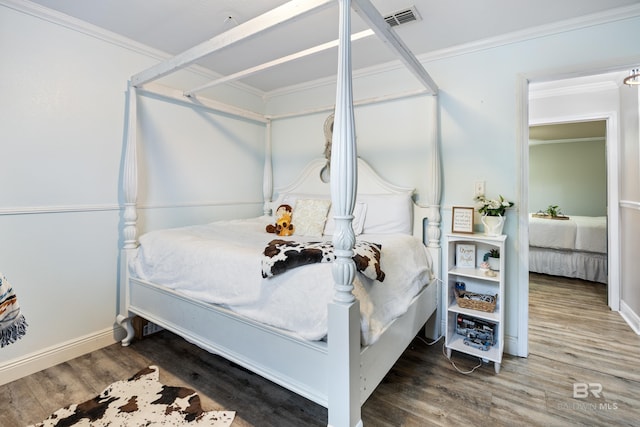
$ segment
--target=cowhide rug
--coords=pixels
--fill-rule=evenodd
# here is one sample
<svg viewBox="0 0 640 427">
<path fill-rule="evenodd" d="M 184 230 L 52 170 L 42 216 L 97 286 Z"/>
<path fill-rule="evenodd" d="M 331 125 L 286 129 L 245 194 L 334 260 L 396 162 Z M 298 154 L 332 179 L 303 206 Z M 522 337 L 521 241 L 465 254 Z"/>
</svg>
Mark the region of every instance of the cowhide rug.
<svg viewBox="0 0 640 427">
<path fill-rule="evenodd" d="M 157 366 L 151 366 L 142 370 L 126 381 L 119 381 L 110 385 L 99 395 L 83 403 L 70 405 L 55 412 L 45 420 L 34 426 L 85 426 L 98 427 L 102 426 L 117 427 L 150 426 L 206 426 L 225 427 L 230 426 L 235 416 L 234 411 L 202 411 L 199 395 L 194 391 L 184 387 L 165 386 L 159 382 L 159 372 Z"/>
</svg>

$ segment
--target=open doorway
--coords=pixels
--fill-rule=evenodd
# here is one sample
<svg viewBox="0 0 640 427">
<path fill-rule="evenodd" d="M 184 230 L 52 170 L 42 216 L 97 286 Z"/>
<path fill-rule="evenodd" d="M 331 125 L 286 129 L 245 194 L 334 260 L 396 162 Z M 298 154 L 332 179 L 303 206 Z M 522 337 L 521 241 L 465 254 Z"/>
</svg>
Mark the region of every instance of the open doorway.
<svg viewBox="0 0 640 427">
<path fill-rule="evenodd" d="M 519 325 L 518 334 L 518 354 L 524 356 L 529 354 L 529 313 L 529 214 L 542 208 L 535 206 L 529 206 L 529 127 L 537 125 L 595 121 L 606 121 L 607 213 L 607 264 L 608 269 L 607 302 L 610 309 L 616 311 L 620 310 L 620 251 L 617 237 L 612 240 L 612 236 L 619 236 L 619 178 L 616 172 L 618 170 L 619 122 L 620 107 L 619 94 L 622 71 L 603 74 L 553 80 L 548 76 L 534 80 L 522 78 L 520 82 L 523 99 L 521 114 L 521 123 L 525 125 L 518 132 L 523 136 L 520 140 L 521 177 L 520 186 L 523 210 L 519 214 L 520 227 L 519 236 L 519 250 L 523 256 L 519 273 L 520 290 L 518 300 Z"/>
<path fill-rule="evenodd" d="M 586 121 L 536 124 L 529 127 L 529 209 L 531 213 L 529 220 L 529 271 L 559 277 L 580 279 L 601 284 L 606 287 L 608 281 L 607 216 L 607 196 L 606 121 L 595 119 Z M 603 294 L 606 306 L 606 290 Z"/>
<path fill-rule="evenodd" d="M 529 86 L 529 111 L 528 124 L 535 134 L 528 139 L 538 142 L 543 138 L 556 143 L 533 145 L 541 151 L 564 151 L 560 161 L 555 157 L 555 167 L 563 169 L 556 177 L 569 173 L 582 174 L 581 179 L 589 181 L 588 185 L 582 187 L 580 181 L 555 191 L 549 182 L 544 183 L 545 188 L 537 196 L 529 194 L 536 189 L 529 183 L 530 152 L 527 140 L 527 176 L 523 178 L 527 183 L 528 208 L 530 212 L 548 208 L 549 204 L 562 206 L 564 199 L 575 210 L 572 214 L 580 216 L 605 216 L 606 237 L 600 237 L 600 243 L 607 247 L 592 251 L 604 254 L 599 268 L 607 269 L 596 276 L 585 276 L 589 280 L 607 283 L 607 304 L 613 310 L 618 312 L 620 296 L 619 269 L 619 251 L 616 245 L 619 227 L 618 220 L 619 191 L 618 170 L 618 150 L 619 96 L 621 72 L 600 74 L 538 83 L 532 82 Z M 562 200 L 545 202 L 543 197 L 556 191 L 572 192 L 583 195 L 573 199 L 565 195 L 560 195 Z M 581 171 L 580 165 L 588 161 L 591 167 L 600 169 L 595 174 L 601 183 L 595 184 L 588 171 Z M 591 151 L 591 160 L 585 160 L 582 151 Z M 590 186 L 599 194 L 586 196 Z M 604 164 L 597 157 L 599 151 L 604 151 Z M 582 246 L 583 251 L 590 248 Z M 587 143 L 592 146 L 587 150 Z"/>
</svg>

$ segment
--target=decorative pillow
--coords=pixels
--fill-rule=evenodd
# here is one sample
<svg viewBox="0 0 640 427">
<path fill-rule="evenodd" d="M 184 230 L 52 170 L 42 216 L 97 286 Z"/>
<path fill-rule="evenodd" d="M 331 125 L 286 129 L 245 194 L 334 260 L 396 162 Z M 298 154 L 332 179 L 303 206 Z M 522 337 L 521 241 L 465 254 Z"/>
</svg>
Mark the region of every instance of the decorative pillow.
<svg viewBox="0 0 640 427">
<path fill-rule="evenodd" d="M 294 234 L 304 236 L 321 237 L 325 226 L 329 209 L 331 205 L 330 200 L 314 199 L 297 199 L 293 212 L 292 221 L 295 228 Z"/>
<path fill-rule="evenodd" d="M 412 192 L 392 194 L 358 194 L 353 214 L 354 214 L 353 227 L 356 235 L 365 234 L 412 234 L 413 226 L 413 205 Z M 318 194 L 284 193 L 279 196 L 276 205 L 283 204 L 296 205 L 297 200 L 308 199 L 320 199 L 330 201 L 330 196 Z M 328 213 L 324 233 L 329 236 L 333 233 L 335 226 L 332 213 Z M 297 223 L 294 218 L 293 223 L 297 227 Z"/>
<path fill-rule="evenodd" d="M 354 246 L 354 254 L 353 259 L 355 263 L 357 271 L 362 272 L 367 277 L 373 280 L 376 280 L 380 282 L 384 281 L 385 275 L 380 266 L 381 252 L 382 248 L 380 244 L 361 241 L 357 241 Z"/>
<path fill-rule="evenodd" d="M 274 207 L 278 206 L 281 204 L 287 204 L 291 206 L 295 206 L 297 200 L 306 199 L 312 199 L 331 200 L 331 196 L 324 194 L 302 193 L 282 193 L 278 195 L 276 201 L 272 203 Z"/>
<path fill-rule="evenodd" d="M 367 211 L 367 207 L 366 203 L 360 202 L 356 202 L 353 212 L 354 217 L 352 223 L 352 227 L 356 236 L 362 234 L 364 227 L 365 220 Z M 333 235 L 335 228 L 335 221 L 333 217 L 333 211 L 329 212 L 327 220 L 324 231 L 324 235 Z"/>
</svg>

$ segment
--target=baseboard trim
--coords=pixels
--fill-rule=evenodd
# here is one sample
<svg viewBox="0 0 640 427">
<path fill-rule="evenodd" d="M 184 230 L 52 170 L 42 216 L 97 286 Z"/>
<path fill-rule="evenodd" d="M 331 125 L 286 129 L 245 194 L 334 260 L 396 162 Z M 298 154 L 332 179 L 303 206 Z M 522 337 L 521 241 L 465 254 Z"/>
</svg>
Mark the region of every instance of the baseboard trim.
<svg viewBox="0 0 640 427">
<path fill-rule="evenodd" d="M 633 311 L 622 299 L 620 302 L 620 309 L 619 313 L 637 335 L 640 335 L 640 316 Z"/>
<path fill-rule="evenodd" d="M 32 374 L 55 365 L 83 355 L 107 346 L 117 342 L 118 338 L 124 336 L 124 331 L 118 326 L 109 328 L 35 352 L 20 358 L 11 360 L 1 365 L 0 366 L 0 385 L 8 383 Z"/>
<path fill-rule="evenodd" d="M 504 353 L 514 356 L 521 357 L 528 357 L 528 354 L 520 354 L 518 351 L 518 341 L 517 337 L 511 336 L 505 334 L 504 339 Z"/>
</svg>

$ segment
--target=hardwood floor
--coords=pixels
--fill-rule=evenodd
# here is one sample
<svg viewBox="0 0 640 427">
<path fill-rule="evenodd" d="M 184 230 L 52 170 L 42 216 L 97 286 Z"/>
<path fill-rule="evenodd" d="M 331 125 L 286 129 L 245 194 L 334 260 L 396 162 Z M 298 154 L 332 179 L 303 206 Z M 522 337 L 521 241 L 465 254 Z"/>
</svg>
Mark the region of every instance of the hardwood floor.
<svg viewBox="0 0 640 427">
<path fill-rule="evenodd" d="M 530 354 L 528 358 L 505 356 L 500 374 L 495 374 L 492 364 L 485 364 L 469 375 L 460 374 L 444 356 L 442 341 L 430 346 L 417 337 L 363 408 L 362 416 L 365 426 L 564 426 L 571 425 L 610 426 L 637 425 L 640 421 L 640 339 L 616 313 L 609 311 L 606 305 L 606 287 L 596 283 L 532 274 L 530 286 Z M 164 384 L 189 386 L 199 391 L 205 410 L 225 409 L 238 411 L 233 426 L 324 426 L 328 420 L 325 409 L 235 365 L 200 349 L 167 332 L 163 331 L 124 348 L 116 344 L 13 382 L 0 387 L 0 426 L 21 426 L 40 421 L 61 406 L 81 402 L 98 394 L 110 383 L 126 378 L 152 363 L 160 367 L 160 379 Z M 478 364 L 478 360 L 455 352 L 452 358 L 460 370 L 469 370 Z M 592 395 L 601 387 L 599 397 Z"/>
</svg>

